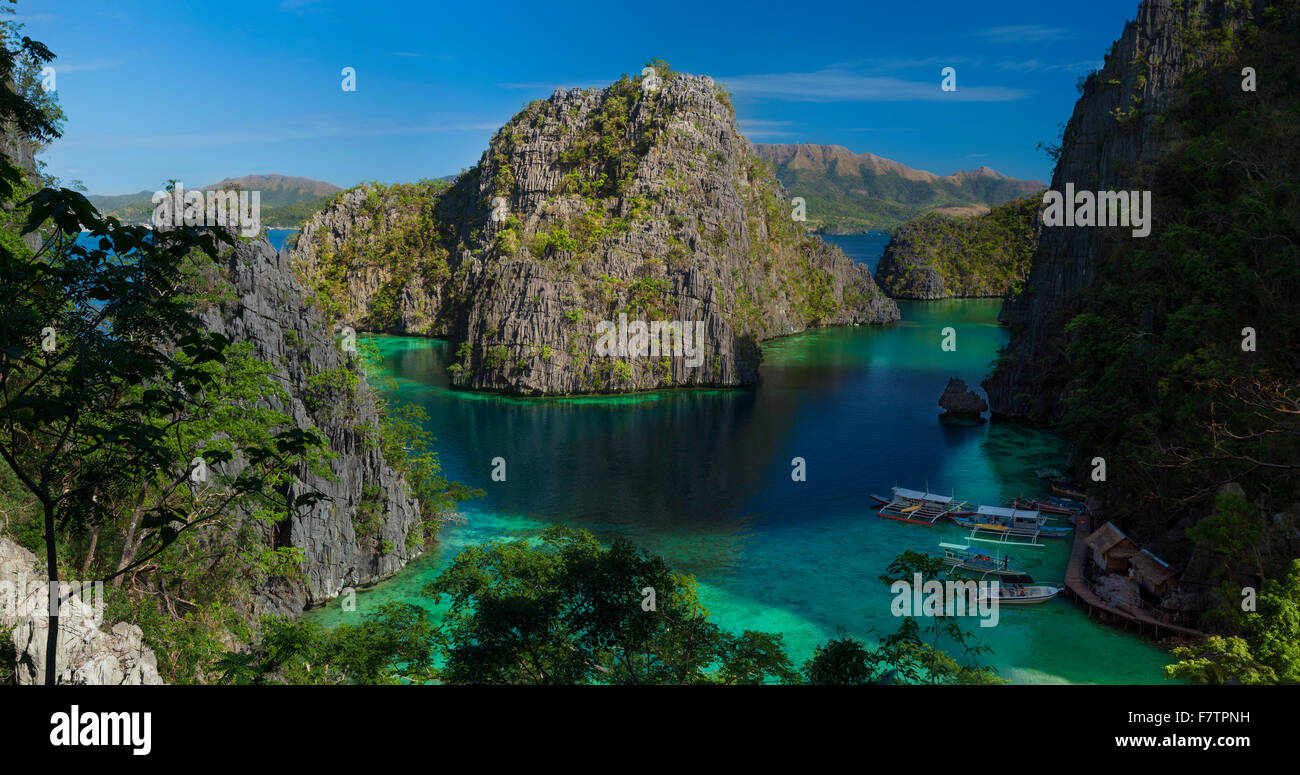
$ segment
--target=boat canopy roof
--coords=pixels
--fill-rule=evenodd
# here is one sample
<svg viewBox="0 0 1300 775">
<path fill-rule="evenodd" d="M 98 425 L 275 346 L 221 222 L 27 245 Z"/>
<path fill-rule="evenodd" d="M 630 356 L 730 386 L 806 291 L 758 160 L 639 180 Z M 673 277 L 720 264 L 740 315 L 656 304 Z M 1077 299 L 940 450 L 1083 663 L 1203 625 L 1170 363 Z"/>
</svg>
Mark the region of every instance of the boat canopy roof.
<svg viewBox="0 0 1300 775">
<path fill-rule="evenodd" d="M 946 504 L 952 501 L 951 497 L 925 492 L 898 487 L 894 487 L 893 491 L 896 496 L 916 500 L 923 500 Z"/>
<path fill-rule="evenodd" d="M 978 514 L 985 515 L 1003 517 L 1009 517 L 1017 519 L 1037 519 L 1039 515 L 1039 511 L 980 505 L 978 509 Z"/>
<path fill-rule="evenodd" d="M 1025 584 L 1033 584 L 1034 580 L 1031 575 L 1023 574 L 1015 574 L 1013 575 L 1004 575 L 998 580 L 1002 583 Z"/>
<path fill-rule="evenodd" d="M 965 551 L 969 551 L 971 547 L 965 544 L 957 544 L 942 542 L 938 545 L 943 548 Z"/>
</svg>

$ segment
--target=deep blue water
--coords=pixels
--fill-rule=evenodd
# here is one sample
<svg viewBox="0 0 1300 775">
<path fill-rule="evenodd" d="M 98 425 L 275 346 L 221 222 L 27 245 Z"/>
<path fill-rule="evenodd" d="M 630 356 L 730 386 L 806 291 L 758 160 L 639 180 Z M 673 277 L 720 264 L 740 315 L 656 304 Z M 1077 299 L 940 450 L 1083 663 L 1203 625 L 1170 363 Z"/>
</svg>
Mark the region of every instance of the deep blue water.
<svg viewBox="0 0 1300 775">
<path fill-rule="evenodd" d="M 451 390 L 448 385 L 449 344 L 428 339 L 375 337 L 386 373 L 398 381 L 394 398 L 425 407 L 445 471 L 453 478 L 486 491 L 486 498 L 463 505 L 467 523 L 445 528 L 441 543 L 394 579 L 358 596 L 359 612 L 393 599 L 434 607 L 419 591 L 463 546 L 530 534 L 559 521 L 591 530 L 605 542 L 621 535 L 698 577 L 702 600 L 720 625 L 732 631 L 751 629 L 782 633 L 791 656 L 801 662 L 823 641 L 844 632 L 870 640 L 897 629 L 889 589 L 877 580 L 892 557 L 907 549 L 937 554 L 939 541 L 964 541 L 965 532 L 952 525 L 918 526 L 878 518 L 869 497 L 894 485 L 926 487 L 978 503 L 999 504 L 1009 497 L 1044 493 L 1035 469 L 1060 465 L 1066 449 L 1054 434 L 1005 423 L 960 426 L 940 423 L 937 399 L 951 375 L 977 387 L 1007 334 L 996 322 L 1000 300 L 901 302 L 902 322 L 891 326 L 817 330 L 764 344 L 760 384 L 754 389 L 669 391 L 620 397 L 521 399 Z M 1003 606 L 998 627 L 976 630 L 977 641 L 995 650 L 987 660 L 1016 682 L 1159 682 L 1166 655 L 1149 645 L 1095 623 L 1065 599 L 1034 606 Z M 1069 539 L 1013 552 L 1019 564 L 1044 583 L 1061 582 L 1069 550 Z M 889 239 L 877 234 L 829 238 L 869 266 Z M 311 615 L 333 624 L 358 615 L 329 606 Z M 495 456 L 507 460 L 507 482 L 493 482 L 490 474 Z M 957 351 L 941 350 L 941 329 L 956 328 Z M 796 456 L 807 462 L 807 481 L 795 483 L 790 474 Z"/>
<path fill-rule="evenodd" d="M 879 260 L 891 238 L 890 233 L 880 232 L 872 232 L 866 234 L 844 235 L 821 235 L 824 240 L 841 248 L 847 256 L 855 261 L 866 264 L 874 277 Z"/>
</svg>

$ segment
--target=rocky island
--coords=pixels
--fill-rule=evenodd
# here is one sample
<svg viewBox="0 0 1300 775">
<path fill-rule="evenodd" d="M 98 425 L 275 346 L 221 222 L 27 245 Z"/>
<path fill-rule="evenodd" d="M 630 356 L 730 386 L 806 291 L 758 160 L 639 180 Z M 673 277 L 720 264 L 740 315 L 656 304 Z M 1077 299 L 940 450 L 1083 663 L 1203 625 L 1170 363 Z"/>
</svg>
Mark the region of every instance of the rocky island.
<svg viewBox="0 0 1300 775">
<path fill-rule="evenodd" d="M 896 305 L 879 291 L 867 268 L 800 228 L 783 187 L 738 131 L 728 95 L 708 77 L 680 74 L 661 66 L 654 73 L 623 79 L 602 90 L 557 90 L 549 99 L 533 101 L 496 134 L 478 164 L 448 185 L 436 182 L 391 187 L 363 186 L 338 195 L 325 210 L 306 223 L 291 255 L 296 269 L 321 302 L 359 330 L 445 336 L 457 344 L 457 361 L 449 368 L 457 387 L 525 394 L 613 393 L 686 386 L 741 386 L 758 380 L 759 342 L 821 326 L 887 323 L 899 319 Z M 687 358 L 664 341 L 666 353 L 610 355 L 598 346 L 601 331 L 626 319 L 630 330 L 674 321 L 705 334 L 703 359 Z"/>
<path fill-rule="evenodd" d="M 951 298 L 1004 297 L 1018 292 L 1028 275 L 1032 256 L 1042 230 L 1040 195 L 1032 195 L 993 207 L 988 213 L 966 217 L 954 217 L 934 212 L 907 223 L 894 232 L 877 268 L 876 279 L 882 289 L 893 298 L 927 300 Z"/>
</svg>

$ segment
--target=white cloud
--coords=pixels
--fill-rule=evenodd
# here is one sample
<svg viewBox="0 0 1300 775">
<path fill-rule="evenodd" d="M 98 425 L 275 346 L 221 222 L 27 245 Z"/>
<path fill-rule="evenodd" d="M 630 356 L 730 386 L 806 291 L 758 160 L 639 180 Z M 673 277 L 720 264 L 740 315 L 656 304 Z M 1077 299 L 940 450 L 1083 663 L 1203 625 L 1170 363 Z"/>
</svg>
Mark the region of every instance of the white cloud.
<svg viewBox="0 0 1300 775">
<path fill-rule="evenodd" d="M 816 72 L 800 73 L 781 73 L 719 77 L 718 81 L 737 96 L 797 102 L 919 101 L 1012 101 L 1022 99 L 1028 95 L 1026 90 L 994 86 L 961 86 L 954 92 L 941 91 L 939 74 L 931 81 L 910 81 L 892 77 L 861 75 L 844 69 L 828 68 Z"/>
<path fill-rule="evenodd" d="M 263 125 L 234 128 L 222 131 L 133 134 L 70 133 L 58 142 L 60 150 L 143 148 L 157 149 L 195 149 L 244 144 L 264 144 L 321 138 L 407 135 L 470 131 L 496 131 L 506 120 L 457 122 L 407 125 L 387 125 L 380 123 L 369 126 L 359 126 L 353 121 L 338 121 L 331 119 L 318 119 L 309 121 L 287 122 L 269 122 Z"/>
<path fill-rule="evenodd" d="M 1070 37 L 1069 31 L 1063 28 L 1034 24 L 1028 25 L 1017 25 L 986 28 L 975 33 L 978 36 L 994 43 L 1005 44 L 1033 42 L 1043 42 L 1059 40 Z"/>
<path fill-rule="evenodd" d="M 1068 72 L 1089 72 L 1099 68 L 1104 64 L 1100 61 L 1087 61 L 1081 62 L 1048 64 L 1036 59 L 1021 61 L 1001 61 L 996 66 L 1001 70 L 1028 72 L 1042 71 L 1047 72 L 1061 71 Z"/>
<path fill-rule="evenodd" d="M 793 122 L 789 121 L 761 120 L 753 119 L 738 119 L 740 132 L 749 139 L 762 138 L 795 137 L 801 133 L 788 131 L 787 127 L 793 126 Z"/>
<path fill-rule="evenodd" d="M 52 65 L 58 74 L 74 72 L 96 71 L 116 68 L 120 66 L 122 62 L 116 61 L 110 61 L 102 60 L 93 62 L 81 63 L 62 63 L 56 60 Z"/>
</svg>

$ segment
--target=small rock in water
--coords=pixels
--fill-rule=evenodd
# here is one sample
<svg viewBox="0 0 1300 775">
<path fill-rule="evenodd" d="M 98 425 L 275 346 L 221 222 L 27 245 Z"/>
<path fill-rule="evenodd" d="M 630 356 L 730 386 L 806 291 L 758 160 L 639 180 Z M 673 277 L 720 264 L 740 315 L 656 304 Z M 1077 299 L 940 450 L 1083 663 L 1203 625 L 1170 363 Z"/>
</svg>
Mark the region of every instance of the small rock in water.
<svg viewBox="0 0 1300 775">
<path fill-rule="evenodd" d="M 986 401 L 973 391 L 960 379 L 953 377 L 949 381 L 939 400 L 939 404 L 948 414 L 967 417 L 980 417 L 982 413 L 988 409 Z"/>
</svg>

